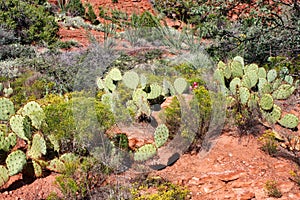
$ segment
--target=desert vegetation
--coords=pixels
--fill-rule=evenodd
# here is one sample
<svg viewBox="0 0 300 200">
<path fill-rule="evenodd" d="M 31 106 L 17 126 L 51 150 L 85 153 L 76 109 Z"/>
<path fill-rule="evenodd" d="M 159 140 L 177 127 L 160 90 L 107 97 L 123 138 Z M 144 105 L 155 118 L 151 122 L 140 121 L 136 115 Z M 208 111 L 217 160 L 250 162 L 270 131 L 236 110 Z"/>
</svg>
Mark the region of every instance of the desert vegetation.
<svg viewBox="0 0 300 200">
<path fill-rule="evenodd" d="M 151 11 L 127 12 L 116 7 L 95 6 L 94 1 L 66 0 L 49 1 L 43 0 L 0 0 L 0 162 L 0 183 L 2 193 L 9 187 L 9 179 L 21 173 L 24 178 L 38 179 L 56 173 L 56 185 L 61 192 L 46 194 L 48 199 L 192 199 L 189 189 L 159 177 L 151 176 L 151 172 L 161 170 L 173 165 L 184 154 L 195 154 L 212 149 L 212 141 L 220 136 L 224 127 L 237 130 L 239 137 L 253 135 L 262 145 L 261 149 L 271 156 L 285 158 L 299 165 L 299 114 L 294 109 L 300 105 L 300 3 L 295 0 L 261 1 L 196 1 L 190 0 L 170 1 L 152 1 Z M 75 40 L 61 40 L 61 30 L 78 30 L 85 32 L 89 40 L 87 45 Z M 130 186 L 108 182 L 110 177 L 131 170 L 139 173 L 130 180 Z M 278 198 L 282 196 L 274 180 L 268 180 L 265 185 L 266 195 Z M 289 178 L 299 185 L 299 172 L 295 169 Z M 118 5 L 122 1 L 111 1 L 111 5 Z M 99 33 L 101 38 L 92 34 Z"/>
</svg>

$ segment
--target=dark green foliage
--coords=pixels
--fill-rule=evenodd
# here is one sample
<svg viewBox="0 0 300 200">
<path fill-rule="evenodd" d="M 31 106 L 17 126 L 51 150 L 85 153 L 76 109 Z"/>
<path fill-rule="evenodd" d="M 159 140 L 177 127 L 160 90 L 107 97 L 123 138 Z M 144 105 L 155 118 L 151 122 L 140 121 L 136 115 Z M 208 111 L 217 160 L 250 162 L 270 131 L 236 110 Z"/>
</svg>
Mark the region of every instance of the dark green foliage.
<svg viewBox="0 0 300 200">
<path fill-rule="evenodd" d="M 67 14 L 74 17 L 75 16 L 79 16 L 84 17 L 85 11 L 85 9 L 81 1 L 82 0 L 70 0 L 66 6 Z"/>
<path fill-rule="evenodd" d="M 22 0 L 21 1 L 15 0 L 1 0 L 0 5 L 1 10 L 0 15 L 0 23 L 4 26 L 13 31 L 16 37 L 20 38 L 20 42 L 23 44 L 40 43 L 43 41 L 49 44 L 53 43 L 57 40 L 57 36 L 58 26 L 53 16 L 46 10 L 44 6 L 36 4 L 38 2 L 30 2 Z"/>
</svg>

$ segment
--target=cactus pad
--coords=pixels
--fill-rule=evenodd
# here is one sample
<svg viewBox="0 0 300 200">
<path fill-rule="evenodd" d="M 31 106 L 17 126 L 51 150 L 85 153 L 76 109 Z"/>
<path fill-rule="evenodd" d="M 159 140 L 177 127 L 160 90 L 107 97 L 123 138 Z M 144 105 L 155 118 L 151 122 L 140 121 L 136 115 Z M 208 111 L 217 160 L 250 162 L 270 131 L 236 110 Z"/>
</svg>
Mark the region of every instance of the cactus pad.
<svg viewBox="0 0 300 200">
<path fill-rule="evenodd" d="M 237 61 L 241 63 L 243 68 L 244 66 L 244 61 L 243 57 L 239 56 L 236 56 L 232 59 L 235 61 Z"/>
<path fill-rule="evenodd" d="M 176 91 L 177 91 L 178 94 L 182 94 L 185 90 L 186 89 L 188 84 L 187 83 L 185 79 L 183 78 L 177 78 L 174 82 L 174 86 Z"/>
<path fill-rule="evenodd" d="M 8 88 L 4 88 L 3 93 L 4 91 L 4 96 L 6 97 L 10 97 L 13 93 L 13 89 L 10 87 Z"/>
<path fill-rule="evenodd" d="M 26 156 L 24 152 L 20 150 L 16 150 L 8 155 L 5 162 L 8 169 L 9 175 L 10 176 L 12 176 L 22 171 L 23 168 L 26 163 Z"/>
<path fill-rule="evenodd" d="M 261 67 L 259 67 L 257 72 L 258 78 L 262 78 L 266 79 L 267 75 L 265 68 Z"/>
<path fill-rule="evenodd" d="M 235 94 L 236 96 L 236 92 L 237 88 L 239 88 L 241 84 L 241 80 L 240 79 L 236 77 L 237 78 L 235 78 L 231 81 L 229 86 L 230 90 L 234 96 Z"/>
<path fill-rule="evenodd" d="M 34 172 L 36 177 L 41 177 L 42 175 L 42 167 L 38 164 L 40 163 L 35 162 L 37 161 L 32 160 Z"/>
<path fill-rule="evenodd" d="M 9 133 L 9 134 L 7 137 L 4 132 L 0 131 L 0 150 L 9 151 L 10 147 L 12 147 L 16 145 L 17 139 L 16 134 L 12 133 Z"/>
<path fill-rule="evenodd" d="M 37 130 L 38 129 L 40 128 L 42 124 L 45 119 L 45 115 L 42 108 L 41 107 L 37 102 L 33 101 L 32 101 L 30 102 L 29 102 L 21 109 L 17 112 L 21 111 L 21 114 L 24 116 L 28 116 L 31 120 L 33 128 L 34 126 Z"/>
<path fill-rule="evenodd" d="M 162 90 L 161 86 L 160 86 L 157 84 L 151 84 L 150 87 L 150 94 L 149 92 L 147 98 L 150 99 L 154 99 L 158 97 L 162 94 Z"/>
<path fill-rule="evenodd" d="M 281 108 L 275 104 L 274 103 L 273 108 L 271 111 L 267 111 L 261 110 L 262 112 L 263 117 L 265 118 L 268 123 L 273 124 L 274 124 L 280 119 L 281 115 Z"/>
<path fill-rule="evenodd" d="M 295 91 L 295 87 L 291 85 L 287 84 L 284 84 L 280 85 L 278 89 L 274 91 L 272 95 L 274 99 L 282 100 L 286 99 L 291 96 L 294 91 Z"/>
<path fill-rule="evenodd" d="M 0 120 L 8 120 L 10 116 L 14 114 L 15 112 L 13 102 L 12 103 L 9 99 L 5 98 L 0 98 Z"/>
<path fill-rule="evenodd" d="M 250 71 L 246 71 L 248 72 L 244 74 L 249 77 L 250 81 L 250 88 L 254 87 L 257 83 L 258 82 L 258 78 L 257 71 L 255 70 L 248 70 Z"/>
<path fill-rule="evenodd" d="M 0 187 L 6 183 L 9 179 L 8 171 L 5 166 L 1 165 L 0 166 Z"/>
<path fill-rule="evenodd" d="M 97 77 L 96 82 L 96 84 L 99 90 L 100 88 L 101 90 L 106 88 L 104 81 L 101 79 L 103 78 Z"/>
<path fill-rule="evenodd" d="M 162 124 L 158 126 L 155 131 L 154 135 L 154 139 L 156 147 L 158 148 L 165 144 L 165 143 L 168 139 L 169 135 L 169 131 L 167 127 L 165 126 L 167 125 Z"/>
<path fill-rule="evenodd" d="M 279 124 L 287 128 L 288 128 L 292 129 L 297 127 L 299 122 L 299 121 L 298 117 L 292 114 L 286 114 L 284 117 L 279 120 L 278 121 Z"/>
<path fill-rule="evenodd" d="M 132 71 L 127 71 L 123 76 L 123 81 L 125 85 L 126 86 L 131 89 L 135 90 L 137 87 L 139 83 L 139 76 L 136 72 Z"/>
<path fill-rule="evenodd" d="M 52 159 L 47 167 L 47 169 L 48 169 L 55 172 L 62 173 L 65 171 L 65 166 L 63 162 L 59 159 L 57 158 L 53 158 L 55 159 Z"/>
<path fill-rule="evenodd" d="M 269 94 L 263 94 L 261 98 L 260 99 L 259 103 L 260 107 L 264 110 L 271 110 L 273 107 L 273 99 L 271 95 Z"/>
<path fill-rule="evenodd" d="M 241 62 L 234 60 L 230 63 L 231 72 L 233 77 L 242 77 L 243 75 L 243 66 Z"/>
<path fill-rule="evenodd" d="M 248 88 L 244 87 L 240 87 L 239 90 L 239 96 L 242 104 L 245 105 L 246 105 L 250 96 L 250 93 Z"/>
<path fill-rule="evenodd" d="M 222 70 L 218 69 L 216 69 L 213 76 L 215 81 L 219 84 L 224 85 L 225 83 L 223 72 Z"/>
<path fill-rule="evenodd" d="M 114 68 L 110 70 L 107 76 L 109 76 L 112 80 L 117 81 L 123 80 L 122 79 L 121 71 L 119 69 L 115 68 Z"/>
<path fill-rule="evenodd" d="M 10 125 L 13 132 L 19 137 L 24 140 L 28 140 L 27 141 L 30 139 L 26 136 L 24 129 L 24 123 L 23 123 L 25 119 L 26 118 L 20 115 L 15 115 L 10 118 Z"/>
<path fill-rule="evenodd" d="M 284 81 L 291 85 L 292 85 L 294 80 L 292 76 L 288 75 L 284 77 Z"/>
<path fill-rule="evenodd" d="M 244 73 L 246 74 L 253 70 L 254 70 L 257 75 L 258 71 L 259 68 L 257 64 L 249 64 L 251 65 L 247 65 L 244 69 Z"/>
<path fill-rule="evenodd" d="M 270 81 L 270 83 L 274 81 L 276 79 L 277 75 L 277 71 L 274 69 L 270 69 L 272 70 L 269 70 L 267 74 L 267 79 L 269 83 Z"/>
<path fill-rule="evenodd" d="M 137 149 L 135 153 L 134 154 L 134 160 L 137 161 L 145 161 L 149 159 L 155 155 L 157 151 L 156 147 L 152 144 L 145 144 L 145 145 Z"/>
<path fill-rule="evenodd" d="M 141 74 L 140 77 L 141 87 L 144 88 L 146 87 L 147 83 L 147 77 L 145 75 Z"/>
<path fill-rule="evenodd" d="M 28 153 L 28 156 L 33 159 L 39 159 L 41 156 L 46 154 L 46 143 L 43 137 L 39 134 L 35 134 L 33 137 L 31 146 L 30 147 L 27 153 Z"/>
<path fill-rule="evenodd" d="M 163 89 L 162 93 L 164 96 L 171 95 L 171 96 L 175 95 L 175 89 L 172 85 L 168 80 L 164 80 L 163 83 Z"/>
</svg>

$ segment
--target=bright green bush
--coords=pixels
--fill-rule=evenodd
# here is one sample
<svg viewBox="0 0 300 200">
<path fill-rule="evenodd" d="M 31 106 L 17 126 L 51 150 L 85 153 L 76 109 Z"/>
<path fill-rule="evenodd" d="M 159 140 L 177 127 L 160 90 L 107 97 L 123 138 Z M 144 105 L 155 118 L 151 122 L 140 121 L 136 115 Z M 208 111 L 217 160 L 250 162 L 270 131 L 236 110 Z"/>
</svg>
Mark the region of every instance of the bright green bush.
<svg viewBox="0 0 300 200">
<path fill-rule="evenodd" d="M 0 7 L 1 10 L 0 15 L 0 24 L 13 31 L 16 37 L 19 37 L 22 44 L 41 43 L 43 41 L 50 44 L 57 40 L 57 36 L 58 26 L 55 21 L 54 16 L 50 14 L 43 5 L 38 4 L 42 2 L 35 1 L 15 0 L 0 0 Z"/>
<path fill-rule="evenodd" d="M 95 100 L 94 98 L 76 97 L 69 97 L 69 100 L 62 100 L 61 102 L 54 100 L 59 103 L 55 103 L 48 105 L 44 108 L 46 119 L 47 126 L 43 127 L 43 132 L 47 135 L 53 135 L 55 140 L 59 141 L 60 145 L 60 152 L 77 152 L 82 153 L 80 149 L 84 149 L 85 145 L 86 144 L 82 144 L 82 138 L 86 136 L 92 137 L 96 137 L 98 132 L 100 138 L 100 134 L 111 126 L 112 126 L 114 122 L 114 118 L 107 105 Z M 79 120 L 76 116 L 81 116 Z M 48 102 L 51 102 L 50 98 Z M 56 98 L 55 96 L 52 98 Z"/>
</svg>

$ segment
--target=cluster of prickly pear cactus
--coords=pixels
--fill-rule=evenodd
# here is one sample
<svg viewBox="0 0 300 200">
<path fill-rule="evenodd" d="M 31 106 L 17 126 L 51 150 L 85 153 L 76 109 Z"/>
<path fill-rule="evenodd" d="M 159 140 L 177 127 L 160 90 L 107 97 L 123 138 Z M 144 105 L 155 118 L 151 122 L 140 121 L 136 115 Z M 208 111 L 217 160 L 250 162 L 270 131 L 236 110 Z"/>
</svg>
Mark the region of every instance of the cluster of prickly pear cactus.
<svg viewBox="0 0 300 200">
<path fill-rule="evenodd" d="M 139 74 L 134 71 L 127 71 L 122 75 L 121 71 L 117 68 L 113 68 L 108 72 L 104 78 L 97 78 L 96 83 L 98 89 L 102 90 L 106 93 L 102 97 L 102 101 L 109 105 L 114 112 L 115 103 L 117 99 L 113 99 L 118 97 L 118 95 L 115 95 L 114 92 L 117 88 L 119 84 L 123 84 L 127 89 L 132 90 L 132 98 L 125 103 L 126 107 L 135 112 L 137 116 L 143 114 L 150 115 L 151 111 L 149 101 L 154 100 L 160 97 L 184 93 L 188 87 L 188 83 L 182 78 L 176 78 L 172 86 L 171 81 L 163 80 L 161 84 L 157 83 L 147 83 L 147 77 L 143 74 Z"/>
<path fill-rule="evenodd" d="M 1 83 L 0 83 L 0 95 L 2 94 L 3 96 L 8 98 L 9 97 L 13 94 L 13 89 L 11 88 L 9 82 L 6 87 L 5 84 Z"/>
<path fill-rule="evenodd" d="M 134 160 L 137 161 L 145 161 L 149 159 L 155 155 L 157 151 L 157 149 L 164 145 L 167 141 L 169 137 L 169 131 L 165 124 L 160 124 L 156 129 L 154 135 L 154 144 L 146 144 L 137 149 L 134 153 Z"/>
<path fill-rule="evenodd" d="M 35 176 L 38 177 L 42 175 L 42 168 L 46 165 L 41 156 L 46 154 L 46 143 L 43 136 L 39 130 L 45 118 L 44 113 L 40 105 L 35 102 L 30 102 L 17 111 L 17 114 L 15 114 L 14 107 L 13 103 L 9 99 L 5 98 L 0 98 L 0 112 L 1 118 L 0 120 L 5 122 L 5 126 L 0 132 L 0 150 L 7 152 L 7 158 L 0 158 L 6 162 L 0 165 L 0 175 L 1 177 L 0 186 L 4 184 L 9 178 L 9 176 L 12 176 L 22 171 L 28 160 L 31 160 L 34 168 Z M 17 142 L 17 138 L 24 140 L 28 143 L 26 152 L 20 149 L 16 149 L 14 148 Z M 6 175 L 2 174 L 5 172 L 8 174 Z"/>
<path fill-rule="evenodd" d="M 288 75 L 288 68 L 283 68 L 279 73 L 274 69 L 269 70 L 268 73 L 263 67 L 259 67 L 255 64 L 245 65 L 242 57 L 238 56 L 227 64 L 220 61 L 214 75 L 215 80 L 221 85 L 223 91 L 228 97 L 229 106 L 232 107 L 238 103 L 249 109 L 260 108 L 263 117 L 271 124 L 278 123 L 284 127 L 292 129 L 298 127 L 299 120 L 294 114 L 289 114 L 282 117 L 281 109 L 274 103 L 278 100 L 285 100 L 291 96 L 299 85 L 299 80 L 295 81 L 292 76 Z"/>
</svg>

